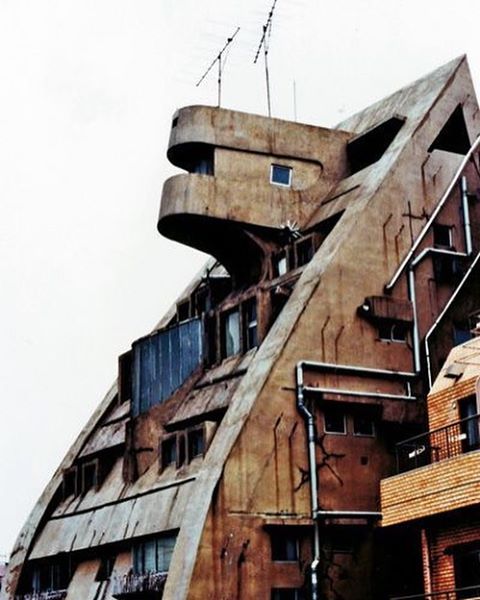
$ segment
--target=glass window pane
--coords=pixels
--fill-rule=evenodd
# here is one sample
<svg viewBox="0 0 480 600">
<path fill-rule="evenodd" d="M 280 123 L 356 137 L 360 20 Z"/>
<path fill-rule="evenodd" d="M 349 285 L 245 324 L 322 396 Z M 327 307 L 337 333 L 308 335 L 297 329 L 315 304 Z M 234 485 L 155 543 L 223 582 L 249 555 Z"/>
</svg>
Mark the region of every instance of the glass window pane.
<svg viewBox="0 0 480 600">
<path fill-rule="evenodd" d="M 345 414 L 341 409 L 334 407 L 325 407 L 324 412 L 324 428 L 325 432 L 330 433 L 346 433 L 346 429 Z"/>
<path fill-rule="evenodd" d="M 353 431 L 355 435 L 374 436 L 374 425 L 373 421 L 371 417 L 367 415 L 362 415 L 358 414 L 353 416 Z"/>
<path fill-rule="evenodd" d="M 278 165 L 271 165 L 271 183 L 273 183 L 286 186 L 290 186 L 291 184 L 292 169 L 289 167 Z"/>
<path fill-rule="evenodd" d="M 151 540 L 144 543 L 144 573 L 152 572 L 157 572 L 156 557 L 156 545 L 155 540 Z"/>
<path fill-rule="evenodd" d="M 225 357 L 231 356 L 240 353 L 240 318 L 239 311 L 237 310 L 226 315 L 224 323 L 224 343 Z"/>
</svg>

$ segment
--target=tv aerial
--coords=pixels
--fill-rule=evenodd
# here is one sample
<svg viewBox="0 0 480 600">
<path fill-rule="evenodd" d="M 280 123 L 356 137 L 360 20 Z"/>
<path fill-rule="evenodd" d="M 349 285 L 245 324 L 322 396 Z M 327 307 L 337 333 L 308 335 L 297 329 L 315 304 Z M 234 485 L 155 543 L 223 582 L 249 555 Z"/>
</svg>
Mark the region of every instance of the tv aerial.
<svg viewBox="0 0 480 600">
<path fill-rule="evenodd" d="M 254 63 L 255 65 L 257 63 L 260 53 L 263 47 L 265 68 L 266 86 L 267 98 L 268 116 L 271 117 L 271 108 L 270 85 L 268 63 L 269 42 L 271 35 L 273 16 L 277 0 L 274 0 L 266 22 L 263 26 L 263 33 L 255 56 Z"/>
<path fill-rule="evenodd" d="M 225 63 L 223 56 L 226 51 L 238 33 L 241 27 L 237 27 L 237 28 L 231 37 L 228 37 L 226 43 L 212 62 L 206 70 L 202 76 L 196 84 L 196 87 L 198 87 L 217 63 L 218 63 L 218 77 L 217 81 L 218 85 L 218 107 L 222 106 L 221 105 L 221 88 L 223 68 Z"/>
</svg>

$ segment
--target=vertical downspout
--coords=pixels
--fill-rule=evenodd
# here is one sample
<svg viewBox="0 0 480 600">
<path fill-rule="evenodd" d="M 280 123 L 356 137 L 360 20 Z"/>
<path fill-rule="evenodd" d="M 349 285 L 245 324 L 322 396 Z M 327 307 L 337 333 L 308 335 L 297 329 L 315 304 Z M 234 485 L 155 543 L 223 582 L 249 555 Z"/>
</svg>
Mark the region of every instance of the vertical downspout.
<svg viewBox="0 0 480 600">
<path fill-rule="evenodd" d="M 303 363 L 301 360 L 296 367 L 296 385 L 297 407 L 306 422 L 307 433 L 308 455 L 310 486 L 311 514 L 313 521 L 313 559 L 310 568 L 311 596 L 311 600 L 318 600 L 318 575 L 317 571 L 320 560 L 320 538 L 318 521 L 317 517 L 318 505 L 318 485 L 316 463 L 316 445 L 315 426 L 313 414 L 305 407 L 304 398 Z"/>
<path fill-rule="evenodd" d="M 416 300 L 414 267 L 410 264 L 408 272 L 408 291 L 411 303 L 412 303 L 413 317 L 413 343 L 414 365 L 414 371 L 419 374 L 420 370 L 420 343 L 418 326 L 417 307 Z"/>
<path fill-rule="evenodd" d="M 462 206 L 464 222 L 465 236 L 465 250 L 467 255 L 472 255 L 472 244 L 471 227 L 469 211 L 468 198 L 468 194 L 467 181 L 466 176 L 462 176 L 461 183 Z"/>
<path fill-rule="evenodd" d="M 432 378 L 430 349 L 429 342 L 429 338 L 450 306 L 480 257 L 480 254 L 477 255 L 449 300 L 444 308 L 425 336 L 425 350 L 427 369 L 429 387 L 431 388 L 433 384 Z M 468 200 L 468 190 L 466 177 L 462 175 L 461 182 L 461 192 L 462 208 L 464 223 L 465 253 L 468 257 L 473 254 L 473 247 L 471 229 L 470 214 Z"/>
</svg>

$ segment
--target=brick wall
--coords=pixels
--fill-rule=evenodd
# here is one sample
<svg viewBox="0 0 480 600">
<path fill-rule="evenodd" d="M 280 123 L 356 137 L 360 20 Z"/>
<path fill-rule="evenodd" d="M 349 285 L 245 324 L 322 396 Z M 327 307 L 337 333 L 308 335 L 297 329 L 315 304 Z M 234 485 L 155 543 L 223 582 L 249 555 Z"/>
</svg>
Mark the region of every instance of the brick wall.
<svg viewBox="0 0 480 600">
<path fill-rule="evenodd" d="M 447 425 L 458 420 L 460 418 L 458 410 L 458 400 L 475 393 L 475 386 L 477 377 L 473 377 L 463 382 L 454 385 L 437 393 L 428 396 L 427 403 L 429 426 L 430 431 Z"/>
<path fill-rule="evenodd" d="M 446 590 L 455 588 L 454 558 L 451 552 L 445 552 L 449 547 L 477 541 L 480 541 L 480 518 L 472 522 L 465 518 L 465 523 L 458 522 L 449 526 L 440 525 L 437 527 L 430 526 L 426 533 L 426 536 L 428 540 L 429 550 L 432 590 L 437 591 Z"/>
<path fill-rule="evenodd" d="M 383 514 L 383 525 L 387 526 L 421 518 L 480 503 L 480 451 L 475 451 L 428 465 L 409 472 L 382 480 L 381 485 L 381 506 Z"/>
</svg>

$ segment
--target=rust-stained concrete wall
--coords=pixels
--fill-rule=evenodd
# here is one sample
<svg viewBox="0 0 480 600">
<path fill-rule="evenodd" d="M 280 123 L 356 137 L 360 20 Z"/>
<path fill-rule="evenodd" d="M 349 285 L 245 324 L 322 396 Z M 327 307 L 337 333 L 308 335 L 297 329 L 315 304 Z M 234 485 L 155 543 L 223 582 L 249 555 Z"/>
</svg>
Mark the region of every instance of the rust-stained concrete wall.
<svg viewBox="0 0 480 600">
<path fill-rule="evenodd" d="M 140 479 L 121 490 L 113 505 L 128 501 L 131 493 L 153 495 L 156 486 L 166 485 L 168 498 L 142 516 L 138 514 L 138 530 L 147 534 L 180 528 L 164 594 L 166 600 L 218 598 L 269 598 L 271 586 L 301 587 L 311 558 L 308 540 L 311 523 L 305 428 L 295 406 L 295 364 L 303 359 L 412 372 L 411 338 L 402 344 L 380 340 L 377 327 L 357 314 L 367 296 L 379 296 L 441 196 L 461 160 L 459 156 L 427 150 L 450 114 L 461 103 L 472 140 L 480 132 L 480 120 L 466 61 L 461 58 L 344 123 L 341 128 L 352 132 L 332 131 L 206 107 L 190 107 L 180 112 L 172 134 L 168 156 L 181 167 L 190 143 L 216 145 L 216 176 L 180 175 L 165 183 L 160 220 L 177 219 L 178 232 L 186 214 L 213 222 L 219 232 L 234 221 L 241 228 L 279 229 L 286 220 L 297 220 L 304 230 L 343 210 L 343 215 L 301 274 L 291 296 L 228 399 L 228 407 L 203 461 L 196 461 L 185 493 L 172 491 L 177 473 L 159 474 L 154 449 L 177 408 L 183 407 L 196 382 L 192 379 L 176 397 L 135 422 L 133 449 L 148 448 L 149 455 L 137 460 Z M 403 399 L 385 401 L 364 399 L 377 411 L 378 428 L 375 438 L 324 436 L 316 440 L 321 506 L 330 509 L 377 511 L 380 478 L 394 470 L 386 423 L 408 424 L 421 422 L 421 407 Z M 325 597 L 334 599 L 336 592 L 351 600 L 359 600 L 370 594 L 374 570 L 372 523 L 353 524 L 361 534 L 352 559 L 328 557 L 334 527 L 346 527 L 344 522 L 327 523 L 324 529 L 323 584 Z M 396 114 L 407 119 L 380 161 L 347 178 L 346 143 L 354 135 Z M 282 567 L 272 563 L 268 527 L 273 518 L 278 524 L 303 526 L 300 562 Z M 399 381 L 372 377 L 350 377 L 326 371 L 308 375 L 310 384 L 397 395 L 405 393 Z M 431 268 L 427 262 L 419 267 L 417 278 L 420 335 L 424 335 L 452 293 L 454 285 L 430 294 Z M 268 183 L 268 166 L 272 159 L 298 161 L 301 190 L 281 189 Z M 43 500 L 29 523 L 28 544 L 17 556 L 10 585 L 12 591 L 36 531 L 39 544 L 48 537 L 56 518 L 36 530 L 47 506 Z M 455 244 L 463 251 L 459 211 L 450 206 L 459 200 L 456 189 L 441 216 L 454 224 Z M 93 566 L 84 565 L 76 574 L 69 593 L 87 589 Z M 391 295 L 402 302 L 408 301 L 404 274 Z M 73 460 L 97 422 L 93 422 L 64 466 Z M 328 400 L 352 405 L 352 400 L 339 393 Z M 105 491 L 91 499 L 89 510 L 100 512 L 97 501 Z M 233 160 L 239 152 L 246 152 L 236 173 Z M 127 542 L 138 534 L 128 524 L 124 537 Z M 121 478 L 118 474 L 109 488 L 119 490 Z M 317 424 L 321 423 L 322 403 L 316 408 Z M 347 571 L 353 584 L 348 588 L 343 578 Z M 423 385 L 418 381 L 413 392 L 421 394 Z M 475 237 L 475 250 L 480 247 L 480 238 Z M 194 244 L 190 231 L 182 232 Z M 420 249 L 432 243 L 427 237 Z M 101 540 L 93 545 L 101 551 Z M 469 176 L 477 184 L 473 171 Z"/>
</svg>

